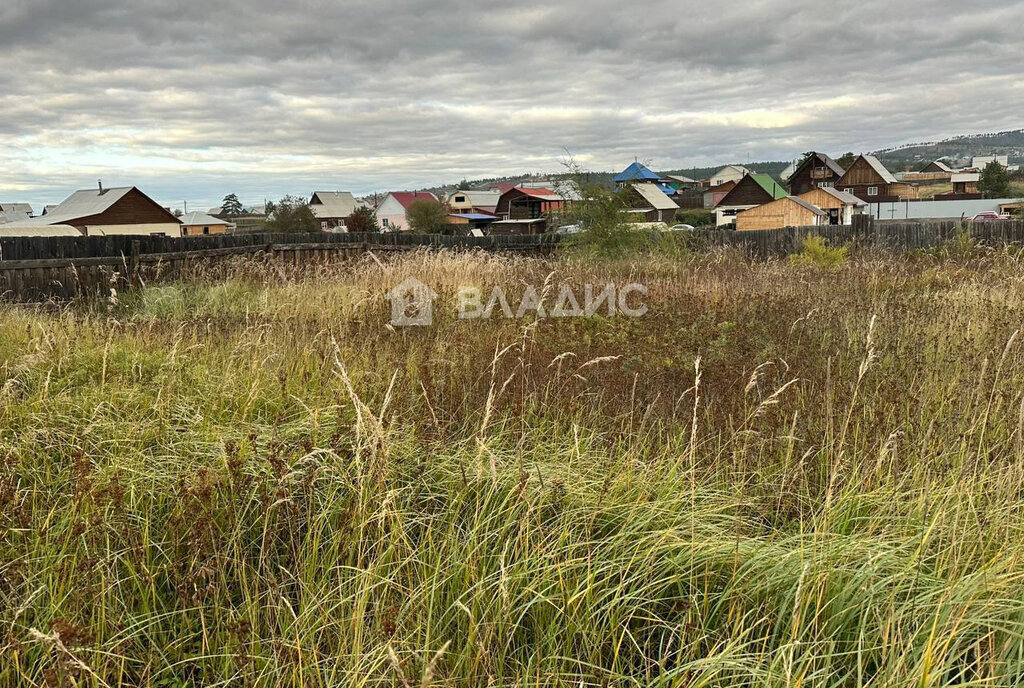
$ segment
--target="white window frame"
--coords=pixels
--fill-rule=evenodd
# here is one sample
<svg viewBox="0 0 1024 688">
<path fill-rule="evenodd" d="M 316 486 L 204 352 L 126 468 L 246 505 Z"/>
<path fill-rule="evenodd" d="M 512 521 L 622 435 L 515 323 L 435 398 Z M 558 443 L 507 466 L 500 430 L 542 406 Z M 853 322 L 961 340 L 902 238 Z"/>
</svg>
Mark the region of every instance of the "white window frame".
<svg viewBox="0 0 1024 688">
<path fill-rule="evenodd" d="M 867 194 L 869 196 L 878 196 L 879 194 L 879 187 L 875 186 L 868 187 Z"/>
</svg>

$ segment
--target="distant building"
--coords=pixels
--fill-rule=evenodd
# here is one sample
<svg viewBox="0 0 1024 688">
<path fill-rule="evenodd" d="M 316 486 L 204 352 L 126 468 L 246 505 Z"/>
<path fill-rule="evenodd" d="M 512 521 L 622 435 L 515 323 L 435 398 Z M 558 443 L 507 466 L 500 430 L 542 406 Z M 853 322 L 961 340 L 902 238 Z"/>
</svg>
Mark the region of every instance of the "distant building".
<svg viewBox="0 0 1024 688">
<path fill-rule="evenodd" d="M 798 197 L 792 196 L 786 196 L 738 213 L 735 217 L 735 231 L 750 231 L 776 229 L 787 227 L 815 226 L 827 224 L 828 218 L 827 213 L 810 203 Z"/>
<path fill-rule="evenodd" d="M 825 212 L 827 216 L 826 224 L 835 225 L 851 225 L 853 221 L 853 216 L 862 213 L 867 206 L 866 202 L 850 194 L 831 187 L 818 187 L 800 195 L 799 198 L 817 207 Z"/>
<path fill-rule="evenodd" d="M 973 172 L 975 173 L 958 173 L 951 175 L 951 180 L 953 187 L 953 194 L 958 196 L 965 195 L 980 195 L 979 183 L 981 178 L 981 173 Z"/>
<path fill-rule="evenodd" d="M 457 190 L 450 193 L 447 198 L 449 209 L 454 213 L 474 213 L 493 214 L 496 209 L 502 191 L 497 190 Z"/>
<path fill-rule="evenodd" d="M 833 187 L 838 179 L 842 177 L 845 171 L 835 160 L 822 153 L 812 152 L 797 165 L 788 179 L 789 190 L 792 195 L 800 195 L 818 187 Z"/>
<path fill-rule="evenodd" d="M 996 162 L 1005 168 L 1009 168 L 1009 155 L 991 155 L 989 156 L 976 156 L 972 158 L 971 167 L 980 171 L 984 169 L 989 163 Z"/>
<path fill-rule="evenodd" d="M 48 226 L 63 225 L 75 227 L 81 233 L 89 236 L 124 235 L 181 236 L 181 222 L 173 214 L 135 187 L 100 188 L 78 191 L 43 216 L 19 224 L 23 226 Z"/>
<path fill-rule="evenodd" d="M 431 192 L 390 192 L 377 207 L 376 214 L 382 230 L 397 232 L 409 230 L 409 225 L 406 212 L 416 200 L 427 200 L 438 203 L 438 198 Z"/>
<path fill-rule="evenodd" d="M 34 212 L 30 204 L 24 203 L 18 203 L 0 202 L 0 222 L 3 222 L 5 217 L 9 223 L 11 221 L 29 219 L 33 217 Z"/>
<path fill-rule="evenodd" d="M 489 227 L 491 234 L 538 234 L 546 231 L 549 218 L 563 209 L 569 201 L 563 195 L 549 188 L 534 188 L 514 187 L 504 192 L 499 199 L 495 212 L 501 219 Z"/>
<path fill-rule="evenodd" d="M 899 182 L 893 174 L 876 158 L 870 155 L 861 155 L 835 183 L 836 188 L 856 196 L 869 203 L 883 203 L 918 198 L 917 188 L 909 184 Z"/>
<path fill-rule="evenodd" d="M 738 213 L 785 197 L 789 194 L 783 186 L 769 175 L 765 174 L 747 174 L 736 185 L 715 207 L 716 225 L 721 226 L 731 224 Z"/>
<path fill-rule="evenodd" d="M 468 212 L 464 213 L 451 213 L 448 217 L 448 223 L 457 226 L 460 230 L 465 230 L 463 233 L 469 234 L 472 230 L 484 230 L 499 219 L 496 215 L 485 213 Z"/>
<path fill-rule="evenodd" d="M 196 211 L 186 214 L 179 218 L 182 224 L 181 230 L 182 236 L 197 236 L 221 234 L 227 233 L 232 227 L 231 223 L 208 214 Z"/>
<path fill-rule="evenodd" d="M 629 205 L 631 209 L 643 215 L 643 221 L 652 223 L 659 222 L 670 224 L 674 222 L 676 212 L 679 210 L 679 206 L 655 183 L 633 183 L 628 198 Z"/>
<path fill-rule="evenodd" d="M 736 185 L 737 181 L 729 181 L 719 185 L 710 187 L 703 193 L 703 207 L 709 210 L 715 208 L 721 201 Z"/>
<path fill-rule="evenodd" d="M 751 171 L 745 167 L 738 165 L 727 165 L 709 177 L 706 181 L 708 187 L 713 187 L 720 186 L 730 181 L 738 182 L 745 176 L 751 174 Z"/>
<path fill-rule="evenodd" d="M 941 160 L 936 160 L 929 163 L 922 168 L 919 172 L 924 174 L 931 173 L 936 173 L 951 174 L 955 171 L 947 163 Z"/>
<path fill-rule="evenodd" d="M 334 230 L 345 227 L 346 221 L 360 205 L 350 192 L 332 191 L 316 191 L 312 195 L 309 206 L 314 215 L 320 223 L 321 230 L 326 231 Z"/>
<path fill-rule="evenodd" d="M 631 183 L 638 182 L 652 182 L 656 183 L 661 181 L 661 177 L 641 163 L 637 161 L 628 166 L 626 169 L 614 177 L 614 182 L 617 188 L 622 188 Z"/>
</svg>

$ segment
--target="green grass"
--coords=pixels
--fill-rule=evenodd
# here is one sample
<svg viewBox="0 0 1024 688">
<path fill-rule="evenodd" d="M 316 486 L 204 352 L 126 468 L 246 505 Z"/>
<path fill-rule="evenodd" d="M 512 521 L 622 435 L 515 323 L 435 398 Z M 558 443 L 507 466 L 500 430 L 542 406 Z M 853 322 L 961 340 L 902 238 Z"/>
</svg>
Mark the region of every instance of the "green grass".
<svg viewBox="0 0 1024 688">
<path fill-rule="evenodd" d="M 573 255 L 551 260 L 415 253 L 393 261 L 268 274 L 242 263 L 225 279 L 163 285 L 57 311 L 5 305 L 0 313 L 0 685 L 173 686 L 553 685 L 578 686 L 997 686 L 1024 681 L 1024 358 L 1019 334 L 1024 308 L 1020 258 L 1011 252 L 953 251 L 901 258 L 851 253 L 827 270 L 789 261 L 749 262 L 730 252 L 596 261 Z M 520 293 L 524 285 L 600 284 L 644 282 L 649 313 L 642 318 L 458 321 L 451 312 L 456 288 L 463 283 Z M 410 274 L 442 293 L 433 328 L 390 329 L 384 292 Z"/>
</svg>

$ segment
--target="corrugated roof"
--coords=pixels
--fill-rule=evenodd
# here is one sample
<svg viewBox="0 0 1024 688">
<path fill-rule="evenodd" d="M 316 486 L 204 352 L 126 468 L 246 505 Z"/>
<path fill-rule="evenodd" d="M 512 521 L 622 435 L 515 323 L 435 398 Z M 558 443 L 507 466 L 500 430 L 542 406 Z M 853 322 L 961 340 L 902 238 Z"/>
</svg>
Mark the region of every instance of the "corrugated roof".
<svg viewBox="0 0 1024 688">
<path fill-rule="evenodd" d="M 185 225 L 196 226 L 223 225 L 227 226 L 232 223 L 226 221 L 205 213 L 195 211 L 184 215 L 178 219 Z"/>
<path fill-rule="evenodd" d="M 432 192 L 391 192 L 389 195 L 393 197 L 401 204 L 403 208 L 408 209 L 411 204 L 418 200 L 429 200 L 438 201 L 437 197 Z"/>
<path fill-rule="evenodd" d="M 629 181 L 648 180 L 657 180 L 661 177 L 652 171 L 644 165 L 638 162 L 634 162 L 628 166 L 625 170 L 614 177 L 614 183 L 624 183 Z"/>
<path fill-rule="evenodd" d="M 0 203 L 0 213 L 24 214 L 30 216 L 33 214 L 33 210 L 30 204 L 26 203 Z"/>
<path fill-rule="evenodd" d="M 940 170 L 944 172 L 948 172 L 952 173 L 954 170 L 948 165 L 944 162 L 940 160 L 935 160 L 925 166 L 927 167 L 933 165 L 937 166 Z"/>
<path fill-rule="evenodd" d="M 473 220 L 496 220 L 499 218 L 495 215 L 480 213 L 450 213 L 451 217 L 463 218 Z"/>
<path fill-rule="evenodd" d="M 839 200 L 845 204 L 859 206 L 865 206 L 868 204 L 861 199 L 849 193 L 830 187 L 818 187 L 819 190 L 828 194 Z"/>
<path fill-rule="evenodd" d="M 75 220 L 103 213 L 109 209 L 131 191 L 133 187 L 120 187 L 102 190 L 97 189 L 81 190 L 77 191 L 44 216 L 29 221 L 40 226 L 64 224 L 74 224 Z"/>
<path fill-rule="evenodd" d="M 792 201 L 819 216 L 825 216 L 826 214 L 823 210 L 799 197 L 795 196 L 789 196 L 784 199 L 779 199 Z"/>
<path fill-rule="evenodd" d="M 679 175 L 667 175 L 666 178 L 672 180 L 677 181 L 683 183 L 697 183 L 697 181 L 688 177 Z"/>
<path fill-rule="evenodd" d="M 30 219 L 30 215 L 24 212 L 6 211 L 0 211 L 0 224 L 7 224 L 17 222 L 21 222 Z"/>
<path fill-rule="evenodd" d="M 981 173 L 958 173 L 952 175 L 951 180 L 952 183 L 966 183 L 979 182 L 981 177 Z"/>
<path fill-rule="evenodd" d="M 783 186 L 768 174 L 750 174 L 749 176 L 760 186 L 776 200 L 787 196 L 788 192 Z"/>
<path fill-rule="evenodd" d="M 313 213 L 318 219 L 329 218 L 346 218 L 353 214 L 358 205 L 354 197 L 350 192 L 333 191 L 315 191 L 312 196 L 309 206 Z"/>
<path fill-rule="evenodd" d="M 458 195 L 465 196 L 468 203 L 475 207 L 495 207 L 502 193 L 497 190 L 456 190 L 449 195 L 449 201 Z"/>
<path fill-rule="evenodd" d="M 0 237 L 19 237 L 23 236 L 32 237 L 67 236 L 82 236 L 82 233 L 74 227 L 67 225 L 52 225 L 40 224 L 33 221 L 24 221 L 5 224 L 0 224 Z"/>
<path fill-rule="evenodd" d="M 646 202 L 650 203 L 651 207 L 658 210 L 678 209 L 678 205 L 667 196 L 657 185 L 650 183 L 637 183 L 632 185 L 632 188 L 640 194 Z"/>
<path fill-rule="evenodd" d="M 862 155 L 862 157 L 885 182 L 891 184 L 899 182 L 876 157 L 871 155 Z"/>
</svg>

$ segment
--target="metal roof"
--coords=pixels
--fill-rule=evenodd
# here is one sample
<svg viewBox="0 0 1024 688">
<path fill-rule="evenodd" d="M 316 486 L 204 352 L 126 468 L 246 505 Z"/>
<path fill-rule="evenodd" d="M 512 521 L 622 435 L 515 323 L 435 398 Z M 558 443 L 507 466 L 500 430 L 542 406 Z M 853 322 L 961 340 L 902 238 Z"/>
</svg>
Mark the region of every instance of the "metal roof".
<svg viewBox="0 0 1024 688">
<path fill-rule="evenodd" d="M 67 225 L 49 225 L 37 223 L 30 221 L 24 221 L 5 224 L 0 224 L 0 237 L 22 237 L 75 236 L 82 236 L 81 232 L 74 227 Z"/>
<path fill-rule="evenodd" d="M 457 195 L 465 196 L 468 202 L 475 207 L 491 207 L 496 206 L 502 192 L 498 190 L 457 190 L 449 194 L 449 202 Z"/>
<path fill-rule="evenodd" d="M 183 225 L 194 226 L 224 225 L 227 226 L 232 223 L 202 212 L 197 211 L 186 214 L 179 218 Z"/>
<path fill-rule="evenodd" d="M 354 197 L 350 192 L 333 191 L 317 191 L 312 194 L 309 206 L 316 218 L 346 218 L 353 214 L 358 205 Z"/>
<path fill-rule="evenodd" d="M 795 176 L 802 168 L 816 160 L 823 164 L 834 173 L 838 177 L 845 175 L 845 170 L 834 160 L 829 156 L 822 153 L 814 152 L 808 156 L 796 167 L 791 176 Z"/>
<path fill-rule="evenodd" d="M 81 190 L 77 191 L 45 215 L 28 221 L 38 226 L 65 224 L 72 224 L 75 220 L 103 213 L 108 210 L 128 193 L 134 187 L 120 187 L 101 190 L 95 189 Z"/>
<path fill-rule="evenodd" d="M 787 196 L 788 192 L 784 187 L 768 174 L 750 174 L 749 176 L 760 186 L 776 200 Z"/>
<path fill-rule="evenodd" d="M 899 182 L 893 175 L 875 156 L 869 155 L 863 155 L 861 156 L 885 182 L 891 184 Z"/>
<path fill-rule="evenodd" d="M 958 173 L 952 175 L 951 180 L 952 183 L 966 183 L 979 182 L 981 178 L 981 173 Z"/>
<path fill-rule="evenodd" d="M 645 166 L 637 161 L 631 164 L 622 172 L 615 176 L 614 183 L 624 183 L 629 181 L 646 180 L 659 180 L 660 176 L 655 173 Z"/>
<path fill-rule="evenodd" d="M 427 200 L 438 201 L 437 197 L 432 192 L 391 192 L 389 195 L 393 197 L 404 208 L 408 209 L 411 204 L 418 200 Z"/>
<path fill-rule="evenodd" d="M 788 196 L 783 199 L 778 200 L 787 200 L 792 201 L 819 216 L 823 216 L 827 214 L 824 211 L 803 199 L 796 196 Z"/>
<path fill-rule="evenodd" d="M 24 203 L 8 203 L 0 202 L 0 213 L 6 213 L 25 214 L 29 216 L 33 215 L 33 210 L 30 204 Z"/>
<path fill-rule="evenodd" d="M 472 220 L 498 220 L 497 216 L 483 213 L 450 213 L 451 218 L 452 217 L 462 218 Z"/>
<path fill-rule="evenodd" d="M 836 189 L 832 187 L 817 187 L 817 189 L 830 195 L 839 200 L 845 204 L 858 206 L 859 207 L 865 206 L 868 204 L 861 199 L 847 192 Z"/>
<path fill-rule="evenodd" d="M 667 196 L 657 185 L 649 183 L 636 183 L 631 186 L 646 201 L 656 210 L 678 209 L 678 205 Z"/>
</svg>

